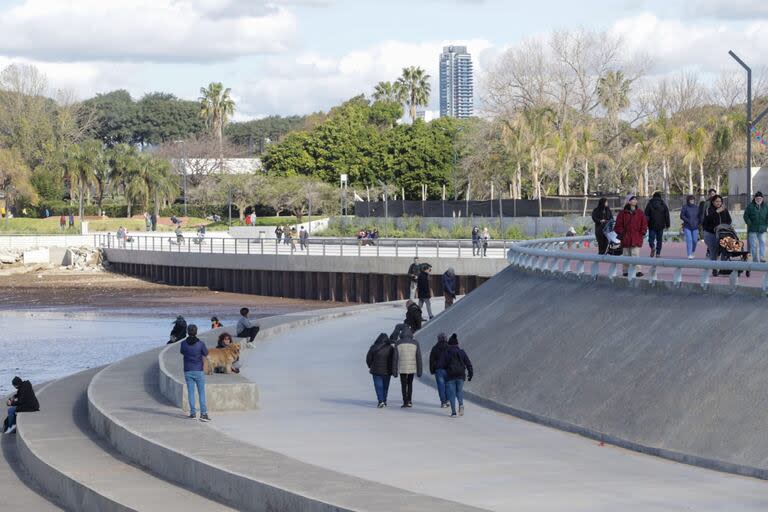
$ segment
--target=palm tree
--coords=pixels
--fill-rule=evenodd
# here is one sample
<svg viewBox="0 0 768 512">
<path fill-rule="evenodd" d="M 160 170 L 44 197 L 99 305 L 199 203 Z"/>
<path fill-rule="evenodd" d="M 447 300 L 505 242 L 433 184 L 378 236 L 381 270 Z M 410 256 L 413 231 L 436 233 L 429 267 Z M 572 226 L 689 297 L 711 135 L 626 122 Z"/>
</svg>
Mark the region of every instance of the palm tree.
<svg viewBox="0 0 768 512">
<path fill-rule="evenodd" d="M 502 125 L 502 139 L 505 143 L 507 147 L 507 153 L 515 165 L 515 169 L 512 175 L 512 188 L 511 199 L 522 199 L 522 168 L 528 153 L 528 149 L 526 145 L 525 123 L 518 116 L 511 122 L 505 121 Z"/>
<path fill-rule="evenodd" d="M 174 198 L 178 195 L 179 189 L 178 176 L 173 172 L 171 164 L 166 160 L 143 153 L 138 156 L 136 166 L 129 176 L 125 195 L 132 200 L 140 201 L 146 212 L 149 208 L 150 203 L 154 203 L 154 215 L 159 217 L 161 203 Z"/>
<path fill-rule="evenodd" d="M 573 128 L 571 124 L 566 122 L 560 131 L 554 135 L 553 144 L 557 155 L 558 171 L 558 195 L 566 195 L 570 194 L 570 171 L 573 158 L 577 150 L 577 139 Z"/>
<path fill-rule="evenodd" d="M 97 183 L 96 176 L 96 171 L 103 162 L 102 144 L 98 141 L 92 140 L 88 140 L 80 144 L 69 146 L 66 156 L 65 171 L 71 181 L 73 191 L 77 189 L 79 206 L 79 218 L 82 223 L 84 214 L 84 202 L 86 197 L 90 192 L 91 187 Z"/>
<path fill-rule="evenodd" d="M 720 191 L 720 182 L 722 162 L 725 156 L 730 150 L 733 144 L 734 140 L 733 120 L 724 116 L 719 122 L 713 133 L 712 140 L 712 147 L 717 156 L 717 168 L 715 189 Z"/>
<path fill-rule="evenodd" d="M 235 103 L 230 96 L 231 92 L 230 88 L 225 89 L 222 83 L 218 82 L 212 82 L 205 88 L 200 88 L 200 116 L 205 119 L 212 135 L 218 139 L 220 158 L 223 158 L 223 128 L 227 124 L 228 120 L 234 113 L 235 107 Z"/>
<path fill-rule="evenodd" d="M 694 130 L 690 130 L 685 133 L 685 146 L 687 151 L 684 157 L 684 161 L 688 166 L 688 194 L 694 194 L 692 165 L 695 163 L 699 166 L 699 190 L 704 194 L 704 172 L 703 165 L 709 146 L 708 136 L 704 128 L 700 127 Z"/>
<path fill-rule="evenodd" d="M 412 66 L 403 69 L 401 77 L 397 81 L 394 87 L 398 93 L 399 100 L 407 104 L 412 123 L 416 117 L 416 108 L 419 106 L 426 106 L 428 103 L 431 87 L 429 80 L 430 76 L 421 68 Z"/>
<path fill-rule="evenodd" d="M 583 170 L 584 174 L 583 191 L 585 198 L 589 193 L 589 168 L 590 162 L 595 152 L 595 147 L 596 141 L 594 137 L 594 131 L 592 125 L 585 125 L 580 130 L 577 137 L 577 151 L 584 161 L 584 166 Z M 597 183 L 598 175 L 597 166 L 595 166 L 595 180 Z"/>
<path fill-rule="evenodd" d="M 672 158 L 677 148 L 678 134 L 678 128 L 674 126 L 671 120 L 667 115 L 663 108 L 659 113 L 657 117 L 652 123 L 652 127 L 656 133 L 655 141 L 662 158 L 662 182 L 665 196 L 668 197 L 670 190 L 670 177 L 671 173 L 670 164 Z"/>
<path fill-rule="evenodd" d="M 632 80 L 626 79 L 622 71 L 609 71 L 598 80 L 597 89 L 598 98 L 601 104 L 606 110 L 608 119 L 611 124 L 613 132 L 612 137 L 617 142 L 617 148 L 620 143 L 619 138 L 619 116 L 622 111 L 629 107 L 630 102 L 629 97 Z"/>
<path fill-rule="evenodd" d="M 530 155 L 530 161 L 531 179 L 533 186 L 533 198 L 538 199 L 539 211 L 539 217 L 542 213 L 542 179 L 545 167 L 545 161 L 547 153 L 550 148 L 549 144 L 554 126 L 555 112 L 548 108 L 530 108 L 523 111 L 523 116 L 527 128 L 528 144 Z"/>
<path fill-rule="evenodd" d="M 136 197 L 131 195 L 129 191 L 136 192 L 136 186 L 130 187 L 130 183 L 136 176 L 138 172 L 138 153 L 135 147 L 127 144 L 118 144 L 109 150 L 107 158 L 111 170 L 110 177 L 110 182 L 121 185 L 127 204 L 127 214 L 130 219 L 132 212 L 132 206 Z"/>
<path fill-rule="evenodd" d="M 641 133 L 636 136 L 634 145 L 635 153 L 638 163 L 643 168 L 642 179 L 638 179 L 638 192 L 640 196 L 649 196 L 649 167 L 654 155 L 654 142 L 649 138 L 647 133 Z"/>
<path fill-rule="evenodd" d="M 393 83 L 388 81 L 382 81 L 377 84 L 374 89 L 373 98 L 376 101 L 384 101 L 400 103 L 402 98 L 397 83 Z"/>
</svg>

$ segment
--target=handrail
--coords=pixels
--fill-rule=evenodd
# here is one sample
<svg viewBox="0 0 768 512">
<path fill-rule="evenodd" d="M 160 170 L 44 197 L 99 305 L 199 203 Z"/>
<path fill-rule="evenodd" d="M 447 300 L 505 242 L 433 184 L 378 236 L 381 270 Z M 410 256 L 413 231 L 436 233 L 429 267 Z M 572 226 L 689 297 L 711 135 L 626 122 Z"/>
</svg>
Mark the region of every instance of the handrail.
<svg viewBox="0 0 768 512">
<path fill-rule="evenodd" d="M 619 265 L 628 265 L 628 279 L 631 283 L 637 279 L 637 267 L 649 267 L 649 281 L 652 285 L 658 282 L 657 268 L 675 269 L 672 282 L 678 288 L 682 283 L 684 269 L 700 270 L 699 285 L 706 290 L 711 283 L 711 271 L 730 271 L 730 285 L 735 288 L 739 283 L 739 272 L 763 272 L 762 291 L 768 295 L 768 263 L 740 262 L 713 260 L 699 260 L 619 256 L 567 252 L 569 246 L 578 248 L 586 242 L 596 242 L 594 235 L 581 237 L 561 237 L 523 241 L 512 244 L 508 253 L 508 259 L 511 265 L 531 270 L 539 270 L 553 273 L 585 275 L 585 263 L 592 263 L 589 273 L 594 280 L 600 275 L 600 264 L 608 264 L 607 276 L 611 281 L 617 277 Z M 573 263 L 577 263 L 575 270 L 571 270 Z"/>
</svg>

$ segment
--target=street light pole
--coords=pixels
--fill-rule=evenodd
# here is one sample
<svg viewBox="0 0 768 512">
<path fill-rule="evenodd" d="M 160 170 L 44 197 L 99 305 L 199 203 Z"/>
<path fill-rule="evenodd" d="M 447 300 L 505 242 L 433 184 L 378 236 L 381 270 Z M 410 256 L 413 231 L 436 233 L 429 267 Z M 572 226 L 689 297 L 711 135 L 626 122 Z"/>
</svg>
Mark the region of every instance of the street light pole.
<svg viewBox="0 0 768 512">
<path fill-rule="evenodd" d="M 232 224 L 232 189 L 230 186 L 228 189 L 228 227 L 231 228 Z"/>
</svg>

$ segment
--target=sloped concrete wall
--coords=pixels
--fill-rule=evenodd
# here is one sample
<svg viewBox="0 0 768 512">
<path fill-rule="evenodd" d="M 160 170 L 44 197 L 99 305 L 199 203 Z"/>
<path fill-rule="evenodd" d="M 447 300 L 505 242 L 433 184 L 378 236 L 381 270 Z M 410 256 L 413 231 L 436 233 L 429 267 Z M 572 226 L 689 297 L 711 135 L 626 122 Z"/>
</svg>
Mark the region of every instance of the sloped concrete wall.
<svg viewBox="0 0 768 512">
<path fill-rule="evenodd" d="M 764 432 L 768 419 L 768 330 L 767 299 L 754 294 L 707 293 L 691 290 L 645 289 L 528 273 L 510 267 L 478 288 L 418 334 L 422 345 L 430 348 L 439 332 L 457 332 L 476 368 L 476 376 L 466 389 L 491 406 L 530 419 L 653 454 L 733 472 L 768 478 L 768 438 Z"/>
</svg>

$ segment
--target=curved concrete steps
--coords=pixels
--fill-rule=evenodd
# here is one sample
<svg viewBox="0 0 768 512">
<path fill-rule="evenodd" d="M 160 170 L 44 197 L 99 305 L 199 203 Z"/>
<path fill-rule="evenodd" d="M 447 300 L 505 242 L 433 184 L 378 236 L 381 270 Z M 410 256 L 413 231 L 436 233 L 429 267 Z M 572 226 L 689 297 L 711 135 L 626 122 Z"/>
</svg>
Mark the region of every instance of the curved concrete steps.
<svg viewBox="0 0 768 512">
<path fill-rule="evenodd" d="M 38 394 L 41 405 L 41 412 L 20 415 L 17 439 L 21 461 L 39 485 L 66 509 L 76 511 L 191 510 L 208 511 L 234 510 L 143 471 L 117 454 L 93 432 L 89 425 L 86 390 L 89 383 L 98 370 L 89 370 L 60 380 L 48 386 Z"/>
<path fill-rule="evenodd" d="M 17 435 L 3 435 L 0 439 L 0 449 L 3 453 L 0 457 L 0 493 L 4 510 L 9 510 L 43 512 L 51 512 L 64 510 L 46 497 L 43 491 L 34 481 L 30 475 L 22 465 L 20 460 L 16 443 Z"/>
<path fill-rule="evenodd" d="M 88 389 L 88 405 L 91 424 L 121 454 L 162 477 L 170 479 L 198 492 L 227 501 L 240 510 L 257 511 L 381 511 L 424 512 L 438 510 L 445 512 L 479 510 L 465 505 L 383 485 L 304 463 L 283 455 L 225 436 L 201 423 L 183 419 L 181 411 L 162 398 L 157 383 L 158 351 L 151 351 L 125 359 L 102 370 L 93 379 Z"/>
</svg>

